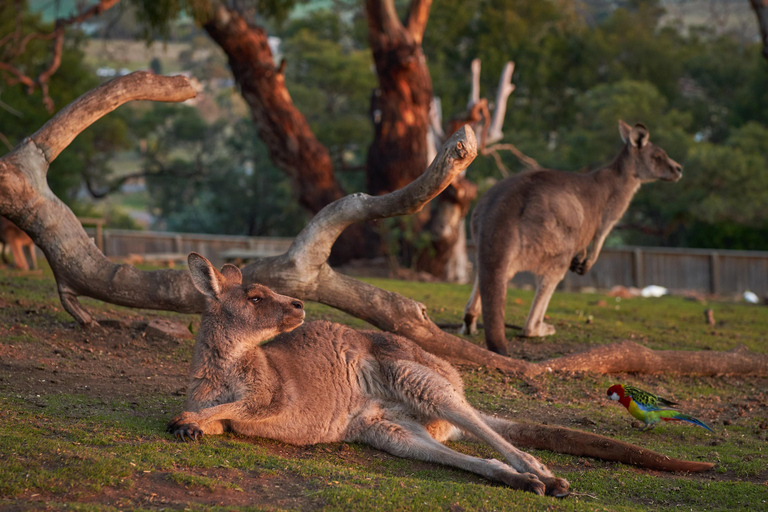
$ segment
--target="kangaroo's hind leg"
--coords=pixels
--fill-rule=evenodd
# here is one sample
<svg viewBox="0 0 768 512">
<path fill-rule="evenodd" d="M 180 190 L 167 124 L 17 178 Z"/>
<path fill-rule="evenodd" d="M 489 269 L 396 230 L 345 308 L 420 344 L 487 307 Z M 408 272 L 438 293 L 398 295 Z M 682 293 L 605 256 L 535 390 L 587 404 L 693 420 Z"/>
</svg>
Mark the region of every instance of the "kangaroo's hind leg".
<svg viewBox="0 0 768 512">
<path fill-rule="evenodd" d="M 545 322 L 544 317 L 551 299 L 558 284 L 564 277 L 568 269 L 568 263 L 564 263 L 561 267 L 551 270 L 544 274 L 537 276 L 536 281 L 536 293 L 521 335 L 528 337 L 539 337 L 548 336 L 554 334 L 556 330 L 554 326 Z"/>
<path fill-rule="evenodd" d="M 559 496 L 567 495 L 568 481 L 557 478 L 539 461 L 535 457 L 516 448 L 484 422 L 479 413 L 465 399 L 462 390 L 453 385 L 450 381 L 433 370 L 416 362 L 399 360 L 382 366 L 390 380 L 391 388 L 401 400 L 419 416 L 426 418 L 438 418 L 447 421 L 490 445 L 504 456 L 510 466 L 520 473 L 532 473 L 545 484 L 547 494 Z"/>
<path fill-rule="evenodd" d="M 466 335 L 471 335 L 477 333 L 477 319 L 481 312 L 481 299 L 479 285 L 479 273 L 476 273 L 473 289 L 469 300 L 465 307 L 463 323 L 460 333 Z"/>
<path fill-rule="evenodd" d="M 527 491 L 542 495 L 545 491 L 545 485 L 534 475 L 530 473 L 521 474 L 508 465 L 493 459 L 483 459 L 459 453 L 436 441 L 420 423 L 403 418 L 388 418 L 387 411 L 379 409 L 371 411 L 358 419 L 353 428 L 355 434 L 349 440 L 367 444 L 396 456 L 438 463 L 459 468 L 505 484 L 513 488 Z"/>
</svg>

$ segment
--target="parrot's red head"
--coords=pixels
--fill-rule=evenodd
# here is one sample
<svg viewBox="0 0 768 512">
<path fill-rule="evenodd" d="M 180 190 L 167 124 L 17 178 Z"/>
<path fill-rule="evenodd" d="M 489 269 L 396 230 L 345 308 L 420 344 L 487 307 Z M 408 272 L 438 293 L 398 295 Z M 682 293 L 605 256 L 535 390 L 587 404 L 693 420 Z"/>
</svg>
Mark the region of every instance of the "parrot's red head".
<svg viewBox="0 0 768 512">
<path fill-rule="evenodd" d="M 625 395 L 623 386 L 621 384 L 617 384 L 610 387 L 607 391 L 608 398 L 615 401 L 620 401 Z"/>
</svg>

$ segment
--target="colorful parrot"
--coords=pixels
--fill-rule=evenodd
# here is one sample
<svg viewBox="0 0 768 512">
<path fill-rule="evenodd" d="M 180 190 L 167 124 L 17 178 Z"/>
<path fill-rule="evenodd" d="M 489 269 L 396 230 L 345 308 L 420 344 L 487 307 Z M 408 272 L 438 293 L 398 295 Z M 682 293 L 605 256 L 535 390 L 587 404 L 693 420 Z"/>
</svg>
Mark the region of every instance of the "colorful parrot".
<svg viewBox="0 0 768 512">
<path fill-rule="evenodd" d="M 610 387 L 607 391 L 608 398 L 617 401 L 626 408 L 631 415 L 645 423 L 644 431 L 661 420 L 668 421 L 685 421 L 702 427 L 714 433 L 710 427 L 703 422 L 693 417 L 671 409 L 676 403 L 631 386 L 624 386 L 619 383 Z"/>
</svg>

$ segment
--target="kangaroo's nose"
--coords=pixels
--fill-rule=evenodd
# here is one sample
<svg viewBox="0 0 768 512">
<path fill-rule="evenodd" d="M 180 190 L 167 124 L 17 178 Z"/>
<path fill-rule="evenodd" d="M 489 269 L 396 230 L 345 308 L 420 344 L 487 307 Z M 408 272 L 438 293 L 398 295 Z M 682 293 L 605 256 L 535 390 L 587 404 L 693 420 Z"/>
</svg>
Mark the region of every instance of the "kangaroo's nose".
<svg viewBox="0 0 768 512">
<path fill-rule="evenodd" d="M 293 306 L 295 308 L 300 310 L 303 309 L 303 302 L 299 300 L 292 300 L 291 303 Z"/>
</svg>

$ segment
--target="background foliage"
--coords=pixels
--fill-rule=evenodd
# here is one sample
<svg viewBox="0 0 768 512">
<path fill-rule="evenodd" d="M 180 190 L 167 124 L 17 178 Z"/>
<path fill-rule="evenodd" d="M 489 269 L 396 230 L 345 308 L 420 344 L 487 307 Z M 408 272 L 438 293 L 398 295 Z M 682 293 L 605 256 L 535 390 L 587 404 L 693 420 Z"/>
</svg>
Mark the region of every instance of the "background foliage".
<svg viewBox="0 0 768 512">
<path fill-rule="evenodd" d="M 505 139 L 545 166 L 580 171 L 609 162 L 620 149 L 617 120 L 646 123 L 654 140 L 685 168 L 683 181 L 675 184 L 657 183 L 643 187 L 608 244 L 619 243 L 768 250 L 768 168 L 764 142 L 768 133 L 768 64 L 762 59 L 758 43 L 714 26 L 687 26 L 669 21 L 659 1 L 575 2 L 568 0 L 444 0 L 433 4 L 423 44 L 437 97 L 441 98 L 445 119 L 464 110 L 468 98 L 471 60 L 482 59 L 481 94 L 493 100 L 503 62 L 515 60 L 514 91 L 505 120 Z M 129 170 L 153 173 L 136 208 L 149 210 L 152 225 L 175 230 L 268 235 L 294 235 L 305 220 L 291 196 L 290 183 L 273 166 L 247 119 L 248 113 L 231 82 L 224 55 L 194 24 L 206 16 L 208 0 L 170 1 L 132 0 L 105 14 L 88 35 L 72 31 L 63 64 L 50 86 L 58 108 L 99 82 L 93 69 L 105 61 L 111 37 L 157 40 L 182 47 L 176 59 L 135 59 L 128 70 L 151 67 L 166 73 L 186 71 L 200 80 L 211 101 L 191 107 L 125 107 L 88 130 L 56 161 L 48 176 L 55 191 L 74 207 L 94 209 L 80 185 L 84 173 L 103 185 Z M 364 153 L 372 137 L 368 98 L 376 84 L 367 38 L 366 16 L 358 2 L 303 2 L 270 0 L 244 3 L 271 35 L 279 38 L 276 60 L 286 59 L 285 77 L 294 101 L 332 155 L 339 179 L 349 193 L 365 189 Z M 0 131 L 14 144 L 37 129 L 48 117 L 38 96 L 2 82 L 0 100 L 22 116 L 0 108 Z M 493 159 L 479 157 L 467 174 L 483 190 L 501 175 Z M 48 49 L 44 42 L 33 40 L 20 65 L 44 67 Z M 5 1 L 0 24 L 3 34 L 13 29 L 13 6 Z M 24 15 L 26 30 L 46 28 L 39 14 Z M 505 165 L 517 172 L 523 168 L 511 155 L 504 154 Z M 102 50 L 92 50 L 96 38 Z"/>
</svg>

